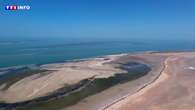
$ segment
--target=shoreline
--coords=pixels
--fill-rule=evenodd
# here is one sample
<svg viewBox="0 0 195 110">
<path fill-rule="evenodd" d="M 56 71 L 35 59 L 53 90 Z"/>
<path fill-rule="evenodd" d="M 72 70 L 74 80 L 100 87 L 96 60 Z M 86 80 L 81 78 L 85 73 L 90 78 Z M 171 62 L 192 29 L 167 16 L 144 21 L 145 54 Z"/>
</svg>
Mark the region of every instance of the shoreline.
<svg viewBox="0 0 195 110">
<path fill-rule="evenodd" d="M 96 58 L 100 58 L 111 55 L 120 55 L 131 54 L 129 55 L 140 54 L 155 53 L 156 55 L 156 53 L 158 54 L 169 53 L 173 54 L 171 53 L 189 53 L 194 52 L 193 50 L 191 51 L 185 50 L 187 51 L 181 50 L 177 50 L 179 51 L 139 51 L 131 52 L 119 53 L 111 54 L 101 55 L 89 57 L 83 58 L 79 58 L 68 60 L 60 61 L 56 61 L 48 63 L 40 63 L 20 65 L 10 66 L 0 67 L 0 72 L 3 71 L 8 70 L 13 68 L 14 69 L 25 67 L 39 67 L 43 65 L 54 64 L 61 64 L 70 62 L 74 62 L 83 61 Z"/>
<path fill-rule="evenodd" d="M 63 75 L 61 76 L 66 77 L 68 76 L 63 73 L 68 70 L 79 72 L 83 71 L 84 75 L 86 74 L 86 71 L 90 73 L 91 72 L 99 72 L 104 76 L 94 76 L 97 78 L 108 78 L 113 75 L 117 73 L 123 72 L 118 70 L 114 67 L 130 62 L 136 62 L 144 64 L 146 64 L 151 67 L 152 67 L 152 72 L 151 70 L 148 74 L 141 77 L 137 79 L 123 84 L 117 85 L 115 85 L 112 87 L 103 91 L 88 97 L 84 98 L 76 104 L 72 106 L 72 105 L 66 108 L 65 110 L 72 110 L 83 108 L 80 110 L 114 110 L 116 110 L 111 108 L 115 106 L 121 107 L 120 103 L 121 103 L 128 102 L 129 97 L 139 97 L 138 93 L 139 94 L 145 94 L 145 92 L 142 92 L 147 88 L 149 89 L 154 87 L 149 87 L 152 85 L 161 78 L 162 80 L 162 74 L 166 67 L 167 60 L 172 56 L 188 56 L 192 54 L 195 54 L 195 52 L 176 52 L 178 53 L 172 52 L 168 53 L 154 52 L 148 52 L 148 53 L 126 54 L 127 53 L 123 54 L 108 55 L 94 58 L 90 58 L 73 61 L 68 62 L 64 63 L 56 63 L 48 64 L 40 66 L 41 69 L 45 69 L 50 71 L 54 71 L 52 74 L 49 73 L 53 78 L 49 79 L 50 80 L 58 80 L 54 78 L 56 78 L 60 78 L 59 75 Z M 35 76 L 35 81 L 33 77 L 32 76 L 33 80 L 31 80 L 31 75 L 30 77 L 24 80 L 19 83 L 13 84 L 16 85 L 10 88 L 22 87 L 26 87 L 22 83 L 26 82 L 26 83 L 30 82 L 35 83 L 37 79 Z M 56 73 L 55 71 L 56 71 L 60 71 L 58 76 Z M 167 76 L 163 76 L 163 78 L 167 79 Z M 108 72 L 114 72 L 109 75 Z M 46 85 L 43 85 L 39 87 L 44 87 Z M 90 76 L 87 76 L 87 77 L 83 77 L 84 79 L 88 77 Z M 41 76 L 38 80 L 43 78 Z M 134 63 L 133 63 L 129 65 L 136 64 Z M 56 74 L 57 76 L 52 76 Z M 91 76 L 93 74 L 88 74 Z M 46 76 L 42 76 L 44 77 L 48 78 Z M 40 83 L 36 82 L 38 83 L 36 84 L 42 84 Z M 54 83 L 49 83 L 52 84 L 56 84 Z M 105 95 L 108 94 L 109 92 L 109 95 Z M 120 92 L 117 91 L 120 90 Z M 170 58 L 173 59 L 175 58 Z M 34 86 L 29 86 L 32 87 Z"/>
<path fill-rule="evenodd" d="M 17 106 L 21 105 L 30 104 L 31 101 L 28 102 L 27 100 L 27 102 L 15 103 L 9 105 L 8 103 L 8 105 L 4 104 L 5 105 L 2 104 L 1 106 L 7 106 L 8 107 L 14 105 L 16 106 L 19 105 Z M 36 101 L 36 99 L 34 100 L 32 100 L 32 102 Z M 75 93 L 77 91 L 76 89 Z M 38 98 L 37 102 L 39 100 Z M 98 79 L 93 79 L 96 80 Z M 50 100 L 50 99 L 46 99 L 49 100 Z M 78 89 L 80 89 L 79 87 Z M 73 90 L 72 92 L 74 92 Z M 61 97 L 60 95 L 59 97 Z M 125 75 L 125 77 L 126 77 L 126 76 Z M 60 92 L 60 94 L 61 94 L 61 93 Z M 58 96 L 57 95 L 57 97 L 58 97 Z M 62 97 L 63 97 L 63 96 L 62 95 Z M 43 98 L 44 98 L 44 97 L 43 96 Z M 55 99 L 55 98 L 54 97 L 54 99 Z M 41 102 L 41 99 L 40 100 Z M 51 99 L 51 100 L 52 100 L 53 99 Z"/>
<path fill-rule="evenodd" d="M 156 77 L 156 74 L 154 73 L 158 73 L 159 69 L 156 69 L 161 67 L 160 64 L 158 64 L 157 65 L 153 62 L 154 63 L 145 61 L 142 59 L 138 60 L 137 58 L 136 61 L 144 63 L 143 62 L 147 63 L 145 64 L 150 64 L 150 63 L 155 65 L 155 67 L 153 67 L 153 71 L 148 73 L 148 74 L 142 77 L 137 79 L 134 81 L 129 82 L 126 84 L 119 86 L 118 84 L 118 87 L 114 87 L 109 90 L 103 91 L 103 92 L 96 95 L 97 96 L 92 96 L 88 98 L 84 99 L 88 102 L 89 99 L 92 102 L 86 105 L 84 101 L 82 102 L 77 104 L 76 107 L 70 107 L 66 109 L 61 109 L 64 110 L 73 110 L 77 109 L 86 110 L 100 110 L 108 104 L 109 104 L 114 101 L 130 93 L 128 92 L 131 91 L 130 95 L 137 91 L 143 83 L 144 84 Z M 91 100 L 102 100 L 102 102 L 101 103 Z M 146 54 L 139 54 L 138 58 L 139 57 L 141 57 L 145 55 Z M 149 59 L 151 54 L 148 54 L 146 55 L 146 59 L 148 55 Z M 163 60 L 163 56 L 162 58 L 159 57 L 159 61 L 160 63 L 160 58 L 161 60 Z M 82 106 L 87 106 L 84 108 L 78 108 Z M 151 56 L 152 59 L 156 59 L 155 57 Z M 136 60 L 133 58 L 129 60 Z M 111 92 L 113 95 L 110 97 Z M 158 61 L 154 61 L 157 63 Z M 121 92 L 117 91 L 120 90 Z M 103 97 L 105 98 L 100 98 Z M 109 92 L 109 96 L 108 94 Z M 157 58 L 158 59 L 158 56 Z"/>
<path fill-rule="evenodd" d="M 96 59 L 97 61 L 99 60 L 101 61 L 102 59 L 102 63 L 97 64 L 95 63 L 95 65 L 93 64 L 96 68 L 97 65 L 97 68 L 98 66 L 97 71 L 99 71 L 98 68 L 102 66 L 105 68 L 106 66 L 103 65 L 111 65 L 107 62 L 110 62 L 116 60 L 116 58 L 122 57 L 126 55 L 127 54 L 122 54 L 118 55 L 110 55 L 103 57 L 99 58 L 101 57 L 88 59 L 86 60 L 87 59 L 83 60 L 80 60 L 76 62 L 72 62 L 66 63 L 64 64 L 69 65 L 69 64 L 72 65 L 72 64 L 76 66 L 75 64 L 79 63 L 77 64 L 82 63 L 80 64 L 87 62 L 85 63 L 90 62 L 91 62 L 95 61 L 96 63 Z M 63 64 L 47 64 L 49 65 L 44 65 L 44 67 L 39 67 L 46 70 L 51 70 L 49 69 L 56 71 L 54 70 L 59 68 L 57 67 L 62 65 Z M 18 104 L 16 103 L 14 103 L 11 105 L 8 104 L 7 106 L 18 105 L 22 104 L 23 103 L 23 104 L 27 103 L 27 104 L 31 101 L 27 102 L 29 101 L 25 102 L 20 102 L 22 103 L 19 102 Z M 100 76 L 102 77 L 99 77 L 100 79 L 105 77 L 105 78 L 109 77 L 108 78 L 111 76 Z M 116 69 L 117 70 L 116 73 L 113 74 L 115 74 L 119 72 L 119 73 L 121 72 Z M 6 104 L 2 104 L 1 106 L 6 106 Z M 69 69 L 69 66 L 67 66 L 67 67 L 65 66 L 66 69 L 68 67 Z M 16 84 L 13 85 L 18 85 L 18 81 Z M 12 86 L 12 84 L 10 88 L 14 88 Z M 129 65 L 132 65 L 133 67 L 134 63 L 133 62 L 133 66 L 132 64 Z M 125 74 L 123 73 L 121 73 L 124 74 L 125 76 L 126 72 Z M 81 69 L 84 67 L 80 66 L 82 67 Z M 94 68 L 93 65 L 92 68 Z M 113 71 L 112 68 L 111 71 Z M 105 70 L 106 73 L 107 70 Z M 19 82 L 23 83 L 20 81 L 19 81 Z M 73 67 L 70 66 L 71 68 Z M 102 71 L 101 68 L 100 70 Z M 108 70 L 109 68 L 110 68 L 109 66 Z M 96 71 L 95 69 L 94 71 Z M 109 72 L 111 70 L 108 71 Z M 63 66 L 62 67 L 64 68 Z M 52 69 L 53 68 L 55 69 Z"/>
<path fill-rule="evenodd" d="M 167 65 L 166 64 L 168 58 L 164 61 L 163 68 L 160 73 L 155 79 L 150 82 L 149 82 L 139 89 L 133 94 L 129 94 L 120 98 L 117 100 L 108 105 L 107 106 L 100 109 L 98 110 L 112 110 L 113 108 L 116 109 L 117 107 L 118 106 L 123 105 L 124 102 L 125 104 L 125 100 L 127 100 L 127 98 L 132 98 L 137 96 L 138 95 L 139 97 L 139 94 L 144 94 L 142 93 L 148 90 L 146 89 L 152 88 L 149 86 L 153 86 L 151 85 L 156 86 L 152 84 L 157 83 L 159 82 L 157 81 L 166 80 L 161 78 L 164 73 L 163 73 Z M 122 104 L 119 104 L 119 103 L 123 103 Z M 128 99 L 129 100 L 131 99 Z M 116 105 L 116 108 L 115 107 Z"/>
</svg>

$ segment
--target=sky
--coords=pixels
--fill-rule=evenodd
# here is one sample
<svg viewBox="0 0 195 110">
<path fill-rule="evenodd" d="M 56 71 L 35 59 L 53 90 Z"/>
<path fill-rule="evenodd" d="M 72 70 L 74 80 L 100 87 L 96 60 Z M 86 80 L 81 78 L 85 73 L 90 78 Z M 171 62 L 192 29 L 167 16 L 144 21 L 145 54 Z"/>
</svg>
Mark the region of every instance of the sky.
<svg viewBox="0 0 195 110">
<path fill-rule="evenodd" d="M 73 38 L 86 39 L 107 39 L 122 38 L 126 39 L 133 38 L 144 39 L 142 38 L 167 39 L 177 39 L 181 38 L 184 39 L 195 38 L 195 0 L 0 0 L 0 38 L 11 38 L 15 39 L 20 38 L 62 38 L 69 39 Z M 32 9 L 28 10 L 10 11 L 5 10 L 5 5 L 13 5 L 11 4 L 20 5 L 30 5 Z"/>
</svg>

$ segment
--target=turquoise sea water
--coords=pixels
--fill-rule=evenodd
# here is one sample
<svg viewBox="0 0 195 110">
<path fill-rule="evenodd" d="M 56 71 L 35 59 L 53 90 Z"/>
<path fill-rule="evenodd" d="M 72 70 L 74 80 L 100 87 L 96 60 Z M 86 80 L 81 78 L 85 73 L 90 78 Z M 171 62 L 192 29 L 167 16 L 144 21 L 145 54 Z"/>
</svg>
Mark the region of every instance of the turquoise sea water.
<svg viewBox="0 0 195 110">
<path fill-rule="evenodd" d="M 93 57 L 105 55 L 112 54 L 131 52 L 157 51 L 191 51 L 195 50 L 195 45 L 194 47 L 195 41 L 193 40 L 140 40 L 142 39 L 130 40 L 126 39 L 126 40 L 86 40 L 77 40 L 57 39 L 0 39 L 0 67 L 6 67 L 23 65 L 34 64 L 44 64 L 49 63 L 60 62 L 75 59 L 77 59 Z"/>
</svg>

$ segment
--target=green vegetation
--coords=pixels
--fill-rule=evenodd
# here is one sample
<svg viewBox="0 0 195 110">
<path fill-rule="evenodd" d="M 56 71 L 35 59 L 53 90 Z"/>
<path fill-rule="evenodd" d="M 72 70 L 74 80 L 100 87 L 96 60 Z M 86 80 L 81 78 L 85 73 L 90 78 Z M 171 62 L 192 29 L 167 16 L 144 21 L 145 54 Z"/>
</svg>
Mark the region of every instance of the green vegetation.
<svg viewBox="0 0 195 110">
<path fill-rule="evenodd" d="M 24 78 L 31 75 L 39 73 L 43 73 L 42 75 L 45 75 L 44 72 L 46 72 L 46 70 L 41 70 L 37 69 L 35 70 L 28 68 L 22 68 L 24 69 L 14 70 L 16 71 L 11 71 L 0 77 L 0 85 L 5 84 L 7 85 L 2 89 L 4 90 L 8 89 L 11 85 Z"/>
<path fill-rule="evenodd" d="M 106 78 L 101 78 L 95 79 L 85 87 L 84 88 L 79 90 L 80 91 L 75 91 L 73 86 L 76 86 L 74 85 L 67 85 L 63 88 L 54 94 L 59 94 L 60 94 L 59 96 L 57 95 L 56 96 L 55 98 L 49 99 L 52 97 L 48 97 L 48 100 L 44 101 L 39 101 L 35 100 L 28 104 L 21 106 L 16 107 L 16 109 L 14 110 L 58 110 L 65 107 L 75 104 L 81 100 L 91 95 L 93 95 L 111 87 L 115 85 L 120 83 L 124 83 L 129 81 L 134 80 L 142 76 L 147 74 L 150 70 L 151 69 L 147 66 L 142 64 L 139 64 L 133 68 L 130 68 L 128 67 L 133 65 L 131 64 L 125 64 L 120 68 L 127 70 L 128 72 L 128 74 L 117 74 L 112 77 Z M 85 84 L 89 82 L 91 80 L 85 80 L 85 81 L 80 83 L 79 87 L 81 87 Z M 68 95 L 60 95 L 65 91 L 70 92 Z M 73 91 L 75 92 L 71 92 L 71 90 Z M 136 63 L 135 65 L 137 65 Z"/>
</svg>

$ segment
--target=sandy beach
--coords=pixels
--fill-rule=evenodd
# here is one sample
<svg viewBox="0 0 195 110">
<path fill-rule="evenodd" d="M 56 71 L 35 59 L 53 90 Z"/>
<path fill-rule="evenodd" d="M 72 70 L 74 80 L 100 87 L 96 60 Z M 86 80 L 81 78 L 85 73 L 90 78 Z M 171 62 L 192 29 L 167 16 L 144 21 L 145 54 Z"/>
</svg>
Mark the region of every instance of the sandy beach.
<svg viewBox="0 0 195 110">
<path fill-rule="evenodd" d="M 143 88 L 139 91 L 132 95 L 130 95 L 115 103 L 106 108 L 103 109 L 105 110 L 157 110 L 188 110 L 193 110 L 195 109 L 194 102 L 194 89 L 191 85 L 195 82 L 194 77 L 194 68 L 195 62 L 194 64 L 195 58 L 194 57 L 195 53 L 191 52 L 193 53 L 174 53 L 162 54 L 168 56 L 164 62 L 164 66 L 165 66 L 159 77 L 150 84 Z"/>
<path fill-rule="evenodd" d="M 64 87 L 77 84 L 82 84 L 81 81 L 86 80 L 92 81 L 98 79 L 102 79 L 106 80 L 118 74 L 126 74 L 129 72 L 119 67 L 123 64 L 127 64 L 131 62 L 128 68 L 132 68 L 133 65 L 142 64 L 147 65 L 151 69 L 146 75 L 124 83 L 120 83 L 115 85 L 89 96 L 85 97 L 81 100 L 74 104 L 64 108 L 57 107 L 63 110 L 130 110 L 171 110 L 175 107 L 177 107 L 177 110 L 193 110 L 194 108 L 193 104 L 194 100 L 194 88 L 190 86 L 194 83 L 194 77 L 195 67 L 194 52 L 163 53 L 148 52 L 148 53 L 127 54 L 111 55 L 95 58 L 86 59 L 82 60 L 63 63 L 57 63 L 53 64 L 41 65 L 40 68 L 46 70 L 51 71 L 46 74 L 39 73 L 25 77 L 11 85 L 10 87 L 5 90 L 0 90 L 0 101 L 8 103 L 19 103 L 33 100 L 38 98 L 47 96 L 55 92 Z M 7 84 L 5 83 L 0 86 L 2 88 Z M 86 86 L 81 86 L 82 89 Z"/>
</svg>

